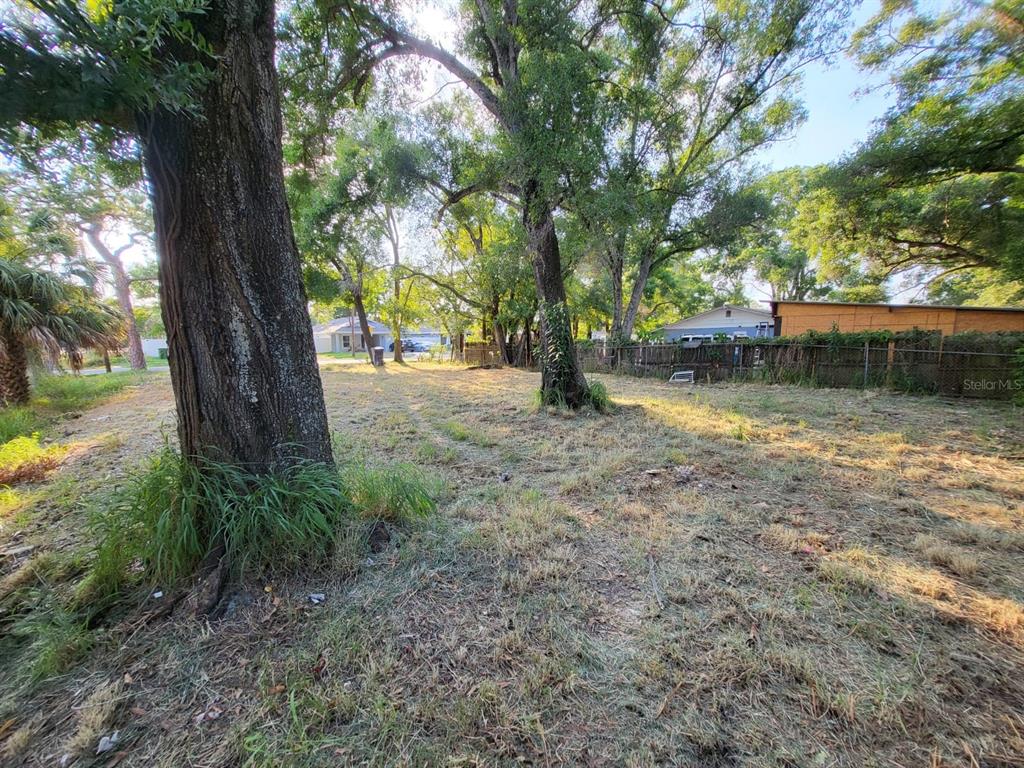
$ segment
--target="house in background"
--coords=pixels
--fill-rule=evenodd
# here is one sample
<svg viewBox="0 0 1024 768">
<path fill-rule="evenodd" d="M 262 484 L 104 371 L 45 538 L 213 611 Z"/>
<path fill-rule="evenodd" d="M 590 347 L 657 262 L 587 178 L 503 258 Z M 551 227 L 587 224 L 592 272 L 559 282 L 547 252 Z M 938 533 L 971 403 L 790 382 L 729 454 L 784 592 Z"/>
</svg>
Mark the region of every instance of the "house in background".
<svg viewBox="0 0 1024 768">
<path fill-rule="evenodd" d="M 710 340 L 720 333 L 730 338 L 753 338 L 773 335 L 772 326 L 772 313 L 768 311 L 733 305 L 724 305 L 666 325 L 662 329 L 666 341 L 702 339 Z"/>
<path fill-rule="evenodd" d="M 370 348 L 379 346 L 387 350 L 392 340 L 390 329 L 382 323 L 372 320 L 368 320 L 371 336 L 369 340 L 364 340 L 358 319 L 350 318 L 338 318 L 328 322 L 312 326 L 316 353 L 333 353 L 366 351 Z"/>
<path fill-rule="evenodd" d="M 426 346 L 431 347 L 439 345 L 448 345 L 450 341 L 448 336 L 433 327 L 422 326 L 421 327 L 402 329 L 402 339 L 413 341 Z"/>
<path fill-rule="evenodd" d="M 378 321 L 367 318 L 371 333 L 370 342 L 364 342 L 358 319 L 348 318 L 338 318 L 328 322 L 312 326 L 316 353 L 347 353 L 353 351 L 360 352 L 379 345 L 386 351 L 390 350 L 393 339 L 390 327 Z M 449 343 L 448 337 L 436 329 L 424 326 L 402 329 L 402 341 L 413 341 L 428 347 Z"/>
<path fill-rule="evenodd" d="M 1024 308 L 1011 308 L 900 304 L 869 304 L 799 301 L 775 301 L 771 303 L 775 335 L 795 336 L 810 331 L 828 332 L 834 328 L 841 332 L 878 331 L 907 331 L 915 329 L 940 332 L 945 335 L 969 331 L 986 332 L 1024 332 Z"/>
<path fill-rule="evenodd" d="M 164 338 L 142 338 L 141 341 L 144 355 L 148 358 L 155 358 L 166 359 L 168 356 L 168 341 Z"/>
</svg>

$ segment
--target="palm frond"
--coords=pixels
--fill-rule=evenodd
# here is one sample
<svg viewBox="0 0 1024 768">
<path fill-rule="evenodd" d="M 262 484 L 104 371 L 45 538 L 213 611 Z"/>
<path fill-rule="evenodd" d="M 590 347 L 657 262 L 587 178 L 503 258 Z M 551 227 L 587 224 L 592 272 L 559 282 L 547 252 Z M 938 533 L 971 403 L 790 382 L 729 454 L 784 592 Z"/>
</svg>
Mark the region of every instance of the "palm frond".
<svg viewBox="0 0 1024 768">
<path fill-rule="evenodd" d="M 66 352 L 74 368 L 81 359 L 80 348 L 115 349 L 124 343 L 124 319 L 119 311 L 103 303 L 83 286 L 74 284 L 48 271 L 0 259 L 0 329 L 20 336 L 43 356 L 55 359 L 61 351 Z"/>
</svg>

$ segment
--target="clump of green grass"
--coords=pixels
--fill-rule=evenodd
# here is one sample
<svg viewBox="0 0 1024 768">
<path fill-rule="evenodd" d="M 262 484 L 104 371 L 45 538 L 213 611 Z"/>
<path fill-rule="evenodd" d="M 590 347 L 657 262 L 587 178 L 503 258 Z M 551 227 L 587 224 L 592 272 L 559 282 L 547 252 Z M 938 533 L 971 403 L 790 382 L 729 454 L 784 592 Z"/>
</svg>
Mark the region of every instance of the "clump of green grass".
<svg viewBox="0 0 1024 768">
<path fill-rule="evenodd" d="M 438 428 L 451 439 L 458 442 L 468 442 L 483 447 L 492 447 L 498 443 L 492 436 L 480 430 L 468 426 L 460 422 L 449 420 L 438 425 Z"/>
<path fill-rule="evenodd" d="M 604 382 L 592 381 L 588 383 L 582 404 L 584 408 L 588 406 L 598 413 L 607 413 L 614 407 Z M 569 406 L 561 392 L 554 390 L 546 391 L 539 389 L 534 392 L 532 407 L 537 410 L 547 407 L 552 408 L 558 411 L 568 410 Z"/>
<path fill-rule="evenodd" d="M 438 464 L 451 464 L 457 461 L 459 457 L 458 451 L 452 447 L 441 447 L 434 443 L 424 442 L 417 447 L 415 454 L 418 462 Z"/>
<path fill-rule="evenodd" d="M 586 398 L 587 404 L 591 406 L 594 410 L 600 413 L 606 413 L 610 411 L 612 407 L 612 402 L 606 387 L 603 382 L 597 381 L 591 381 L 589 384 Z"/>
<path fill-rule="evenodd" d="M 420 471 L 411 465 L 400 464 L 382 468 L 354 465 L 345 469 L 343 476 L 351 502 L 360 515 L 365 517 L 395 522 L 425 517 L 435 510 L 435 500 L 428 483 Z"/>
<path fill-rule="evenodd" d="M 424 479 L 414 468 L 402 465 L 377 470 L 351 464 L 342 471 L 325 464 L 298 462 L 258 476 L 232 465 L 208 460 L 188 461 L 169 447 L 158 454 L 138 476 L 95 516 L 94 527 L 100 542 L 90 574 L 78 589 L 77 604 L 100 604 L 117 595 L 134 576 L 169 585 L 193 573 L 205 556 L 220 547 L 236 576 L 285 569 L 325 558 L 350 521 L 360 516 L 399 521 L 432 513 L 435 504 Z"/>
<path fill-rule="evenodd" d="M 156 455 L 146 468 L 95 517 L 94 526 L 101 542 L 92 572 L 80 589 L 80 602 L 116 595 L 134 561 L 141 565 L 140 571 L 160 583 L 170 583 L 189 575 L 214 547 L 222 547 L 226 558 L 236 572 L 286 567 L 323 554 L 329 547 L 340 522 L 351 513 L 351 506 L 335 468 L 321 464 L 297 463 L 271 473 L 254 475 L 236 466 L 205 459 L 190 462 L 169 447 Z"/>
<path fill-rule="evenodd" d="M 470 436 L 470 430 L 464 425 L 458 422 L 449 420 L 441 423 L 438 428 L 451 439 L 459 442 L 463 442 L 468 440 Z"/>
</svg>

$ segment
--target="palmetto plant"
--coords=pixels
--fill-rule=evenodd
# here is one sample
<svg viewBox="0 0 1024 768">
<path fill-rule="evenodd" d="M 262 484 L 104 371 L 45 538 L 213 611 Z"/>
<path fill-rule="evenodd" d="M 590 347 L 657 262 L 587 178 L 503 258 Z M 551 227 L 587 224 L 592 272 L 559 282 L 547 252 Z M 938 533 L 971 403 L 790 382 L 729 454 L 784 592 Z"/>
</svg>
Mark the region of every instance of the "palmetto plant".
<svg viewBox="0 0 1024 768">
<path fill-rule="evenodd" d="M 22 404 L 29 400 L 28 364 L 31 355 L 56 359 L 61 352 L 66 352 L 73 367 L 80 367 L 82 348 L 109 349 L 118 346 L 122 332 L 123 319 L 117 311 L 105 305 L 84 288 L 47 271 L 0 258 L 0 396 L 6 404 Z"/>
</svg>

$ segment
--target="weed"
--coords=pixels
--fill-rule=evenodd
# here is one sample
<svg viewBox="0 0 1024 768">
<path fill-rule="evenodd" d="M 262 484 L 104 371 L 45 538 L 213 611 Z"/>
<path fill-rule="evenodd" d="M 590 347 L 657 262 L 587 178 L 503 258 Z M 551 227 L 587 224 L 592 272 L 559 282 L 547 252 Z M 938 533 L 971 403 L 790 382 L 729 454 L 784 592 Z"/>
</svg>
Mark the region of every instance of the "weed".
<svg viewBox="0 0 1024 768">
<path fill-rule="evenodd" d="M 468 426 L 460 422 L 451 420 L 440 423 L 439 429 L 453 440 L 460 442 L 468 442 L 481 447 L 492 447 L 498 443 L 493 437 L 480 430 Z"/>
<path fill-rule="evenodd" d="M 10 640 L 16 645 L 27 644 L 26 663 L 19 668 L 21 673 L 33 681 L 48 679 L 64 672 L 86 652 L 90 649 L 93 643 L 93 638 L 82 615 L 63 606 L 50 593 L 33 610 L 15 622 L 10 631 Z"/>
<path fill-rule="evenodd" d="M 459 442 L 468 441 L 470 434 L 470 430 L 464 425 L 455 421 L 446 421 L 439 424 L 439 429 L 451 439 Z"/>
</svg>

